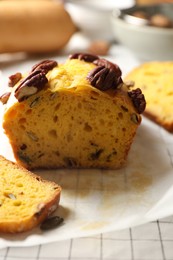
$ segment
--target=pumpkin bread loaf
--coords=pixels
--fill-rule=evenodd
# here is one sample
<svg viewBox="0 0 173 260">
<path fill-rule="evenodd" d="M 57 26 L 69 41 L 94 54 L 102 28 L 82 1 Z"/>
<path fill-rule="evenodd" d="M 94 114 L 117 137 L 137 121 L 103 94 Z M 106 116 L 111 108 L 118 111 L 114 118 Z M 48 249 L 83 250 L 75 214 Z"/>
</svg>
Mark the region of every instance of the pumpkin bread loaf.
<svg viewBox="0 0 173 260">
<path fill-rule="evenodd" d="M 145 63 L 132 70 L 125 78 L 126 81 L 132 81 L 136 84 L 134 84 L 135 89 L 136 87 L 140 87 L 145 96 L 147 104 L 144 113 L 146 116 L 170 132 L 173 132 L 173 112 L 172 114 L 173 106 L 173 92 L 172 88 L 173 82 L 173 62 L 165 62 L 151 62 Z"/>
<path fill-rule="evenodd" d="M 18 163 L 29 169 L 38 168 L 57 168 L 61 167 L 90 168 L 120 168 L 125 164 L 129 150 L 137 129 L 141 122 L 141 114 L 145 108 L 145 99 L 139 88 L 130 92 L 129 88 L 122 81 L 120 68 L 106 59 L 102 59 L 94 55 L 77 53 L 70 56 L 65 63 L 59 64 L 55 61 L 47 60 L 35 65 L 27 75 L 22 75 L 18 72 L 10 77 L 11 92 L 1 96 L 1 100 L 5 106 L 5 111 L 3 121 L 3 127 L 13 149 L 15 157 Z"/>
<path fill-rule="evenodd" d="M 10 161 L 1 156 L 0 157 L 0 232 L 7 233 L 17 233 L 27 231 L 35 227 L 44 221 L 58 206 L 60 198 L 61 189 L 58 185 L 53 182 L 43 180 L 38 176 Z"/>
</svg>

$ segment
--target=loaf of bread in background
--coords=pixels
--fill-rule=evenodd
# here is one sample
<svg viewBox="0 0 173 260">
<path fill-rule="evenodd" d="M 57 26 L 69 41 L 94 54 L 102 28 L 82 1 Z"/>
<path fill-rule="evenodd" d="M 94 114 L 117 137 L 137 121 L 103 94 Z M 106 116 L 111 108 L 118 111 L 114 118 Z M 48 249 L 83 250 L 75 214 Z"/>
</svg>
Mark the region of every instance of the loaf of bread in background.
<svg viewBox="0 0 173 260">
<path fill-rule="evenodd" d="M 57 51 L 64 47 L 67 43 L 76 30 L 76 28 L 70 16 L 66 10 L 61 2 L 57 1 L 50 1 L 46 0 L 34 1 L 27 0 L 23 1 L 18 0 L 14 1 L 0 1 L 0 34 L 1 38 L 0 43 L 0 53 L 22 52 L 35 53 L 40 53 Z"/>
<path fill-rule="evenodd" d="M 156 123 L 160 125 L 170 132 L 173 132 L 173 62 L 166 61 L 154 62 L 150 62 L 144 63 L 139 66 L 135 68 L 130 72 L 126 76 L 124 80 L 127 81 L 134 81 L 134 88 L 139 87 L 143 92 L 145 96 L 146 100 L 146 108 L 144 112 L 145 115 Z"/>
<path fill-rule="evenodd" d="M 61 190 L 60 186 L 52 182 L 44 180 L 40 177 L 26 170 L 1 156 L 0 157 L 0 232 L 7 233 L 17 233 L 27 231 L 35 227 L 41 223 L 58 207 L 60 198 Z"/>
</svg>

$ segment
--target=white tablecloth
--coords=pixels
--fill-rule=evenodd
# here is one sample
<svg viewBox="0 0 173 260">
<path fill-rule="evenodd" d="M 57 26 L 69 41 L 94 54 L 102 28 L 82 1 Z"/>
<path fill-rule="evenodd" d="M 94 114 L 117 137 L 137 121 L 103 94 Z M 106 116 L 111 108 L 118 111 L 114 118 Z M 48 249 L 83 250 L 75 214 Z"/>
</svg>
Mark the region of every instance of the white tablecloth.
<svg viewBox="0 0 173 260">
<path fill-rule="evenodd" d="M 79 238 L 61 241 L 48 244 L 29 247 L 12 247 L 0 250 L 0 260 L 71 260 L 173 260 L 173 216 L 172 216 L 140 226 L 128 229 L 101 234 L 91 237 Z"/>
</svg>

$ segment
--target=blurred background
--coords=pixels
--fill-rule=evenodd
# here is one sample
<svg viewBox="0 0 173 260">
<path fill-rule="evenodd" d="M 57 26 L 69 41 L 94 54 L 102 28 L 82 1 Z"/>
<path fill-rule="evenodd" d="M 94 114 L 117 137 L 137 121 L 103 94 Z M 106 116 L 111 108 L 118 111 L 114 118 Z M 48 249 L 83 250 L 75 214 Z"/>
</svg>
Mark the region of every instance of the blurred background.
<svg viewBox="0 0 173 260">
<path fill-rule="evenodd" d="M 173 30 L 172 26 L 173 16 L 173 1 L 169 0 L 165 1 L 155 0 L 87 0 L 0 0 L 0 33 L 1 37 L 0 46 L 0 62 L 18 57 L 28 57 L 28 55 L 48 55 L 52 54 L 65 55 L 74 51 L 84 51 L 94 53 L 100 55 L 107 55 L 112 45 L 120 44 L 132 52 L 135 56 L 145 60 L 162 59 L 173 59 Z"/>
</svg>

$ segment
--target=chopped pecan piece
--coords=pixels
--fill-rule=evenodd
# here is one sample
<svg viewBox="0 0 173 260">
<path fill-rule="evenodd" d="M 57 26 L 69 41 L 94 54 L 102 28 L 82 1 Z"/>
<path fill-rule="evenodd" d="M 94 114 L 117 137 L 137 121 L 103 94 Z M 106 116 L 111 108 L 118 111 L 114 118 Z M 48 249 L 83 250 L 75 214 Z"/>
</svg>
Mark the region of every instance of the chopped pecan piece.
<svg viewBox="0 0 173 260">
<path fill-rule="evenodd" d="M 125 82 L 124 82 L 126 86 L 130 89 L 132 87 L 134 87 L 135 83 L 134 81 L 130 80 Z"/>
<path fill-rule="evenodd" d="M 69 57 L 69 59 L 76 59 L 83 60 L 87 62 L 92 62 L 100 58 L 96 55 L 87 53 L 74 53 L 76 54 L 71 54 Z"/>
<path fill-rule="evenodd" d="M 128 92 L 129 97 L 131 98 L 134 105 L 138 112 L 139 113 L 143 113 L 145 109 L 146 105 L 146 101 L 144 95 L 142 93 L 141 89 L 139 88 L 136 89 Z"/>
<path fill-rule="evenodd" d="M 87 74 L 87 78 L 91 84 L 93 86 L 101 90 L 107 90 L 111 88 L 117 88 L 117 86 L 121 83 L 122 83 L 121 75 L 121 71 L 117 65 L 110 62 L 104 59 L 97 59 L 99 60 L 95 60 L 93 63 L 99 66 L 90 71 L 88 75 Z"/>
<path fill-rule="evenodd" d="M 11 92 L 8 92 L 4 93 L 4 94 L 0 96 L 0 101 L 3 103 L 1 104 L 6 104 L 11 94 Z"/>
<path fill-rule="evenodd" d="M 47 74 L 48 71 L 51 70 L 59 64 L 55 61 L 53 60 L 44 60 L 39 63 L 33 66 L 31 72 L 35 71 L 40 70 L 44 73 Z"/>
<path fill-rule="evenodd" d="M 35 71 L 34 71 L 25 78 L 17 88 L 15 91 L 15 96 L 18 100 L 20 102 L 26 99 L 30 96 L 38 92 L 43 89 L 43 88 L 48 81 L 45 75 L 42 71 L 38 70 L 37 70 Z"/>
<path fill-rule="evenodd" d="M 8 85 L 9 87 L 13 87 L 22 77 L 22 74 L 19 72 L 17 72 L 17 73 L 10 76 L 9 79 Z"/>
<path fill-rule="evenodd" d="M 51 216 L 53 217 L 49 217 L 44 221 L 42 222 L 40 226 L 41 230 L 49 230 L 55 228 L 59 225 L 64 221 L 64 219 L 58 216 Z"/>
</svg>

